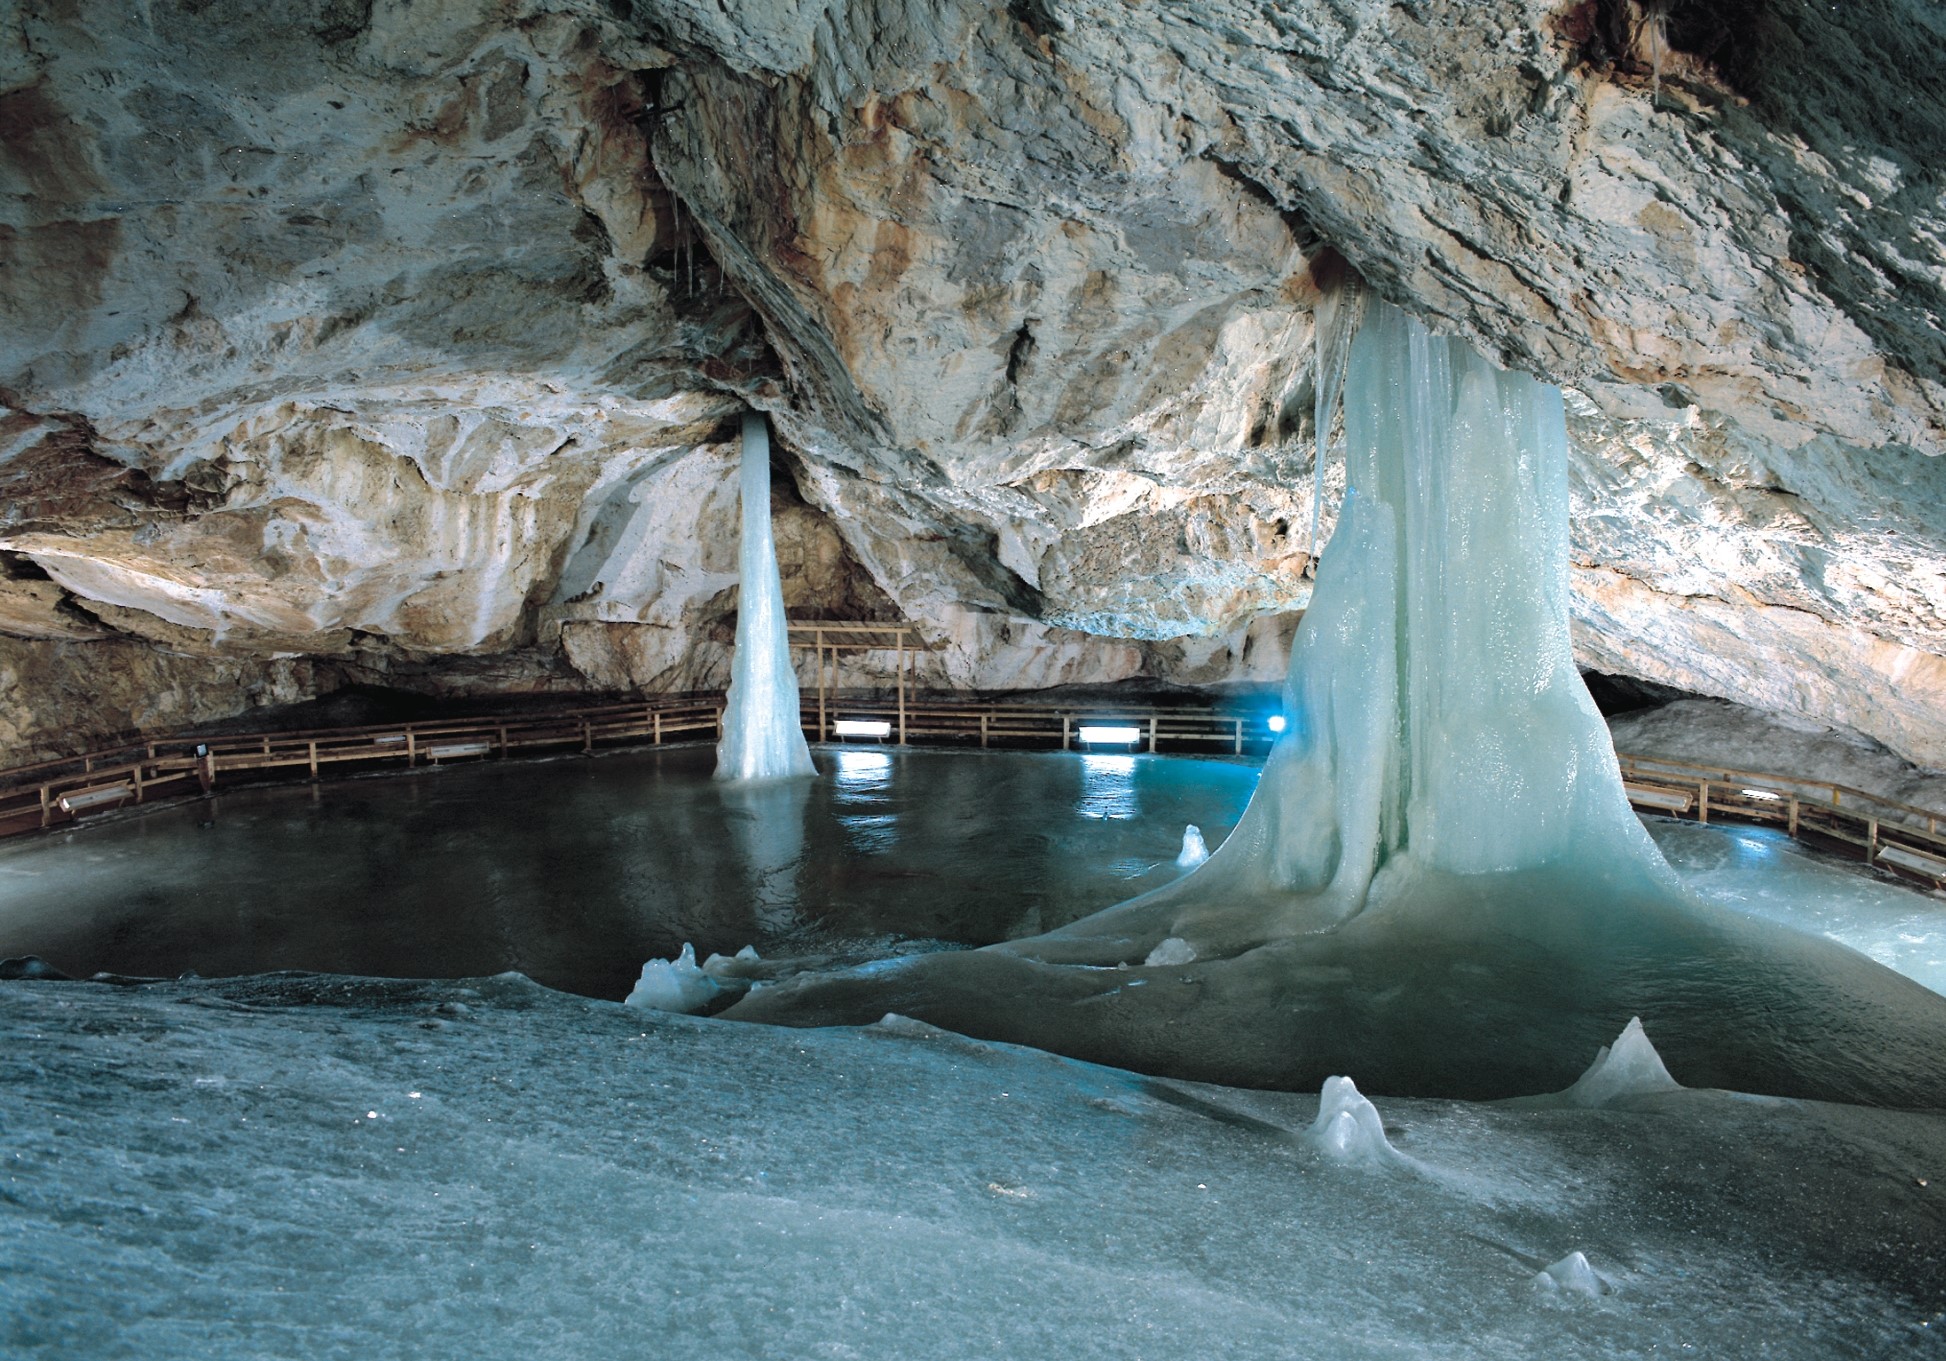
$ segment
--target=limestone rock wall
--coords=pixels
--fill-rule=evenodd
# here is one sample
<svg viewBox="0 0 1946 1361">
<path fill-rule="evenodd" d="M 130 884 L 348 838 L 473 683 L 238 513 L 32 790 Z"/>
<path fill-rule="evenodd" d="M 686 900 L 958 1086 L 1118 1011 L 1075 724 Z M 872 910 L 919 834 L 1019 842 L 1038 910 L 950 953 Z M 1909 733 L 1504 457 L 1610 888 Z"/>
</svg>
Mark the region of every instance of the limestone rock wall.
<svg viewBox="0 0 1946 1361">
<path fill-rule="evenodd" d="M 910 621 L 928 635 L 924 683 L 997 689 L 1150 677 L 1195 684 L 1274 678 L 1309 589 L 1313 504 L 1309 347 L 1318 280 L 1348 266 L 1427 319 L 1574 390 L 1577 644 L 1590 664 L 1866 731 L 1911 759 L 1946 766 L 1946 343 L 1946 18 L 1922 0 L 1659 7 L 1628 0 L 1158 0 L 744 0 L 495 0 L 156 0 L 131 12 L 83 0 L 0 15 L 0 628 L 18 656 L 111 658 L 176 694 L 204 667 L 199 715 L 355 675 L 430 688 L 694 688 L 721 684 L 734 596 L 734 490 L 724 438 L 746 404 L 770 411 L 779 439 L 779 540 L 797 613 Z M 0 731 L 0 761 L 53 733 L 108 733 L 137 720 L 115 683 L 40 686 L 33 721 Z M 847 679 L 884 681 L 891 659 L 864 654 Z M 1342 480 L 1327 466 L 1320 523 L 1328 536 Z"/>
</svg>

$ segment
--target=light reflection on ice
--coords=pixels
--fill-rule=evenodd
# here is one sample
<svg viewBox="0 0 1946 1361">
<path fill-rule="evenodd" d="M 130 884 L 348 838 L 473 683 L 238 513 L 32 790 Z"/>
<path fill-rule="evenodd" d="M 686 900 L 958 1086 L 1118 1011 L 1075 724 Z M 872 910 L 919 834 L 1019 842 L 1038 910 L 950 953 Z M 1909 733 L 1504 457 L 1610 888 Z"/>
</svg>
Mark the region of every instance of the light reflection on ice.
<svg viewBox="0 0 1946 1361">
<path fill-rule="evenodd" d="M 1134 783 L 1135 756 L 1088 754 L 1080 757 L 1083 774 L 1082 791 L 1077 810 L 1081 817 L 1100 820 L 1120 820 L 1134 817 L 1140 809 Z"/>
<path fill-rule="evenodd" d="M 882 794 L 890 784 L 892 773 L 892 761 L 889 754 L 882 752 L 838 749 L 832 752 L 835 789 L 838 799 L 861 798 Z"/>
</svg>

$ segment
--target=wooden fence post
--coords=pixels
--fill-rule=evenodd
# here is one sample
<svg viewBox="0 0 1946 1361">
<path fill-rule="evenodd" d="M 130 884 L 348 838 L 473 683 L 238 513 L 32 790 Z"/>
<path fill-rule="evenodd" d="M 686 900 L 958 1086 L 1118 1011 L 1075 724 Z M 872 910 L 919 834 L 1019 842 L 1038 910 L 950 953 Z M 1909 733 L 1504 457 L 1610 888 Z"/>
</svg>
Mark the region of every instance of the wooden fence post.
<svg viewBox="0 0 1946 1361">
<path fill-rule="evenodd" d="M 1707 824 L 1709 811 L 1709 781 L 1699 781 L 1698 815 L 1700 823 Z"/>
</svg>

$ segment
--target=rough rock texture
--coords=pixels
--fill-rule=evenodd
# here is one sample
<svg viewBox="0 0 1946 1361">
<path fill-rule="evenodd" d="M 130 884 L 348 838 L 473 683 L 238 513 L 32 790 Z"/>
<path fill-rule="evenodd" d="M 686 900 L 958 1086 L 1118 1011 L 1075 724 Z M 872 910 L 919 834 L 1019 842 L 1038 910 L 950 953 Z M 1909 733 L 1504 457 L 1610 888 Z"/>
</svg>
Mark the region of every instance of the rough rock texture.
<svg viewBox="0 0 1946 1361">
<path fill-rule="evenodd" d="M 245 705 L 237 677 L 277 669 L 298 689 L 342 673 L 440 687 L 692 688 L 720 682 L 733 590 L 733 482 L 720 440 L 744 404 L 770 409 L 779 434 L 780 541 L 796 614 L 913 621 L 928 635 L 924 681 L 989 688 L 1152 677 L 1197 684 L 1272 677 L 1309 588 L 1312 381 L 1306 367 L 1317 282 L 1347 261 L 1393 300 L 1575 390 L 1578 642 L 1591 665 L 1855 727 L 1919 762 L 1946 766 L 1946 196 L 1946 18 L 1920 0 L 1643 10 L 1630 0 L 1111 4 L 956 0 L 710 0 L 153 3 L 130 13 L 81 0 L 0 18 L 0 629 L 49 669 L 95 639 L 147 639 L 204 712 Z M 35 711 L 78 738 L 130 721 L 105 690 Z M 846 678 L 883 679 L 890 659 L 865 655 Z"/>
<path fill-rule="evenodd" d="M 187 656 L 126 638 L 84 642 L 30 643 L 0 636 L 0 747 L 15 764 L 67 755 L 78 747 L 71 717 L 85 714 L 94 726 L 86 736 L 96 739 L 175 731 L 262 707 L 290 704 L 337 687 L 343 680 L 332 667 L 301 658 L 271 659 Z"/>
</svg>

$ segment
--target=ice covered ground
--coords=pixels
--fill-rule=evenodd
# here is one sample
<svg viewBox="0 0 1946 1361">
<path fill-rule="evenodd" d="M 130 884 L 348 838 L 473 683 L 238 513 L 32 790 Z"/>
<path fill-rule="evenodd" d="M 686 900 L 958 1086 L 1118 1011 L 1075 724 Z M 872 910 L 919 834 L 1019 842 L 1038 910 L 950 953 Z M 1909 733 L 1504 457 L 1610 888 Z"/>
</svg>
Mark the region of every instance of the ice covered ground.
<svg viewBox="0 0 1946 1361">
<path fill-rule="evenodd" d="M 1401 1160 L 1377 1167 L 1334 1162 L 1304 1138 L 1319 1099 L 1161 1081 L 895 1022 L 860 1031 L 787 1030 L 653 1014 L 546 990 L 517 976 L 432 984 L 281 976 L 134 987 L 35 982 L 0 983 L 0 1072 L 7 1094 L 0 1202 L 0 1354 L 20 1358 L 811 1357 L 1893 1357 L 1941 1355 L 1946 1303 L 1946 1117 L 1680 1091 L 1627 1110 L 1538 1110 L 1374 1097 Z"/>
<path fill-rule="evenodd" d="M 1946 993 L 1946 895 L 1926 893 L 1867 870 L 1863 865 L 1812 850 L 1776 829 L 1731 824 L 1707 826 L 1656 817 L 1646 822 L 1659 848 L 1686 885 L 1701 896 L 1743 913 L 1838 941 L 1937 992 Z"/>
</svg>

